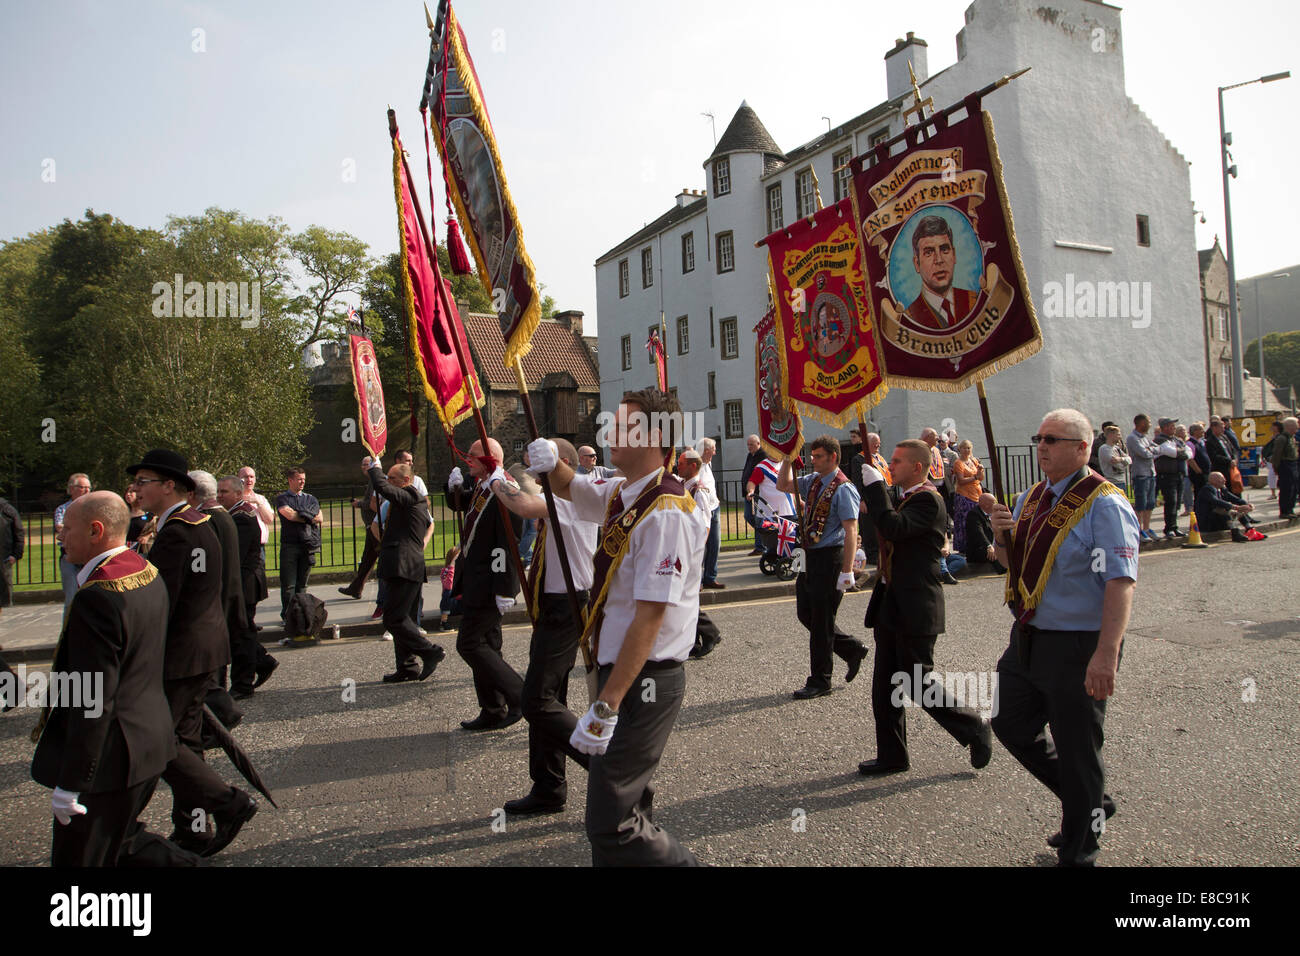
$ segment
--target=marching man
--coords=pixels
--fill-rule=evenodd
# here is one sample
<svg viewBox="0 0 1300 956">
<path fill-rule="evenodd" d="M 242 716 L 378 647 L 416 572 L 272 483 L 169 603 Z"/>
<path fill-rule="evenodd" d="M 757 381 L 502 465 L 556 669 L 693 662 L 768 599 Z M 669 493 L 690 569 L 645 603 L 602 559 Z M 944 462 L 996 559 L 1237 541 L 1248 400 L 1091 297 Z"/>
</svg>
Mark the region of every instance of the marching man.
<svg viewBox="0 0 1300 956">
<path fill-rule="evenodd" d="M 682 415 L 676 398 L 653 389 L 626 393 L 618 409 L 611 461 L 625 477 L 606 479 L 578 475 L 558 458 L 555 443 L 541 438 L 528 446 L 532 472 L 550 474 L 554 494 L 572 500 L 578 517 L 603 524 L 602 544 L 596 555 L 586 630 L 599 670 L 598 697 L 573 731 L 571 744 L 592 757 L 589 770 L 586 824 L 594 865 L 698 865 L 695 856 L 651 819 L 652 779 L 682 704 L 685 688 L 684 662 L 694 644 L 705 537 L 695 501 L 663 465 L 675 442 L 674 425 Z"/>
</svg>

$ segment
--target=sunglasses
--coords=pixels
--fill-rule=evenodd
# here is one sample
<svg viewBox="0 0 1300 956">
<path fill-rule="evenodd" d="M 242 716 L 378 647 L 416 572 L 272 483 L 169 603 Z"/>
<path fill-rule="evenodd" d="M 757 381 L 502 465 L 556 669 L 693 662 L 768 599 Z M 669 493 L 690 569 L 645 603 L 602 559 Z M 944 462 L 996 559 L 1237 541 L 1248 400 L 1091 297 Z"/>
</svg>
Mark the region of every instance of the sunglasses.
<svg viewBox="0 0 1300 956">
<path fill-rule="evenodd" d="M 1051 446 L 1059 442 L 1082 442 L 1086 439 L 1065 437 L 1061 437 L 1049 435 L 1033 435 L 1030 439 L 1033 444 L 1037 445 L 1041 443 Z"/>
</svg>

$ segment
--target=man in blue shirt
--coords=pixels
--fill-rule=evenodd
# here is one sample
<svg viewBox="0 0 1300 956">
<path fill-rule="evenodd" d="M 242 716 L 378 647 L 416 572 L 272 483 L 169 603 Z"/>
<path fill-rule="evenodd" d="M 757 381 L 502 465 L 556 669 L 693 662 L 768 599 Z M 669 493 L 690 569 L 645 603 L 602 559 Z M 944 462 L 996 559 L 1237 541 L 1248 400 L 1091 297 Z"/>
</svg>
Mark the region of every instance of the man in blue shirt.
<svg viewBox="0 0 1300 956">
<path fill-rule="evenodd" d="M 289 489 L 276 496 L 274 506 L 281 519 L 281 542 L 280 575 L 282 601 L 281 620 L 286 616 L 288 604 L 293 595 L 307 591 L 307 580 L 311 565 L 315 563 L 315 552 L 320 549 L 320 526 L 322 522 L 319 503 L 315 497 L 305 492 L 305 471 L 299 467 L 292 467 L 285 473 Z"/>
<path fill-rule="evenodd" d="M 856 582 L 852 566 L 857 547 L 857 521 L 860 499 L 856 488 L 839 469 L 840 447 L 837 439 L 825 434 L 811 441 L 810 459 L 814 474 L 799 477 L 796 484 L 804 507 L 800 540 L 805 566 L 796 579 L 796 606 L 799 622 L 809 630 L 810 674 L 804 687 L 792 693 L 795 699 L 809 699 L 830 694 L 834 654 L 848 662 L 846 681 L 854 680 L 867 653 L 866 644 L 837 629 L 836 614 L 844 592 Z M 778 490 L 789 494 L 797 489 L 788 457 L 782 464 L 777 484 Z"/>
<path fill-rule="evenodd" d="M 1122 493 L 1086 468 L 1092 432 L 1087 418 L 1072 408 L 1047 413 L 1034 440 L 1046 481 L 1020 496 L 1014 512 L 999 502 L 991 513 L 998 561 L 1010 567 L 1011 603 L 1015 619 L 1008 648 L 998 663 L 999 682 L 992 723 L 995 734 L 1011 754 L 1060 799 L 1062 806 L 1062 830 L 1051 839 L 1061 865 L 1093 865 L 1098 853 L 1098 838 L 1115 806 L 1105 793 L 1105 770 L 1101 752 L 1106 699 L 1113 694 L 1121 649 L 1136 587 L 1139 521 Z"/>
</svg>

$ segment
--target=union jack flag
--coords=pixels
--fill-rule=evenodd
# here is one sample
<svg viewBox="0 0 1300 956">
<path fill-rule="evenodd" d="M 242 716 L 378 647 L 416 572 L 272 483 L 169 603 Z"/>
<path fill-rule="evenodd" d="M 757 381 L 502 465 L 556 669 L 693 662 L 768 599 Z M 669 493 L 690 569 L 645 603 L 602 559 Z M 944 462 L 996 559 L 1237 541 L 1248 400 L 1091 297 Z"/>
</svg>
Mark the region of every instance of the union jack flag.
<svg viewBox="0 0 1300 956">
<path fill-rule="evenodd" d="M 791 556 L 797 542 L 797 527 L 795 522 L 779 516 L 776 521 L 778 525 L 777 534 L 777 550 L 778 556 L 785 557 Z"/>
</svg>

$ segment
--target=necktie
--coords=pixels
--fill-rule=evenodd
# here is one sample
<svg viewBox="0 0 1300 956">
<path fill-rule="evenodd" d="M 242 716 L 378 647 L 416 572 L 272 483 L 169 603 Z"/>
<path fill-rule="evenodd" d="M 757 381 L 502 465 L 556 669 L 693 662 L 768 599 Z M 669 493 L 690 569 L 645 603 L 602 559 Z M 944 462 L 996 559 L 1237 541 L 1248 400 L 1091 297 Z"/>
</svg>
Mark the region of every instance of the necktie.
<svg viewBox="0 0 1300 956">
<path fill-rule="evenodd" d="M 945 315 L 948 321 L 948 325 L 954 324 L 955 320 L 949 301 L 945 298 L 942 303 L 942 307 Z"/>
</svg>

